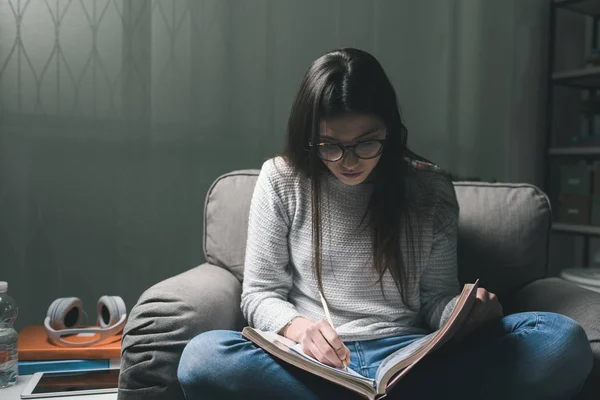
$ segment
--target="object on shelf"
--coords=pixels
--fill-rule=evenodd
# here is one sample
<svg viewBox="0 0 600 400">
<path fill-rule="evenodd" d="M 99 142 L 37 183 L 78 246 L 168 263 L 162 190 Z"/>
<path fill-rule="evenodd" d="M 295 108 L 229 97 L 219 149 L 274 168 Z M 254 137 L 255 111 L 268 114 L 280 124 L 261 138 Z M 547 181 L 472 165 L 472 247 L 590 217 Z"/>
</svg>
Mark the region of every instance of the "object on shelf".
<svg viewBox="0 0 600 400">
<path fill-rule="evenodd" d="M 586 196 L 590 194 L 590 184 L 591 176 L 590 166 L 586 163 L 581 163 L 577 164 L 571 164 L 561 165 L 560 170 L 560 194 L 579 195 L 584 195 Z"/>
<path fill-rule="evenodd" d="M 575 284 L 579 286 L 593 291 L 600 292 L 600 268 L 568 268 L 561 271 L 560 276 L 563 279 L 567 281 Z"/>
<path fill-rule="evenodd" d="M 579 135 L 570 137 L 569 142 L 569 147 L 600 147 L 600 135 Z"/>
<path fill-rule="evenodd" d="M 591 50 L 589 55 L 587 56 L 585 61 L 587 62 L 585 64 L 587 68 L 588 67 L 600 66 L 600 49 L 596 48 Z"/>
<path fill-rule="evenodd" d="M 592 187 L 593 195 L 600 197 L 600 161 L 594 161 L 592 164 L 592 168 L 593 180 Z"/>
<path fill-rule="evenodd" d="M 574 195 L 563 195 L 565 194 L 559 196 L 559 209 L 557 222 L 572 224 L 587 225 L 590 221 L 590 196 Z"/>
<path fill-rule="evenodd" d="M 110 360 L 106 359 L 101 359 L 99 360 L 56 360 L 34 361 L 19 361 L 18 366 L 20 375 L 31 375 L 37 372 L 49 372 L 54 371 L 77 370 L 120 368 L 120 359 L 114 359 Z"/>
<path fill-rule="evenodd" d="M 591 208 L 591 217 L 590 224 L 596 226 L 600 226 L 600 196 L 596 195 L 592 197 Z"/>
<path fill-rule="evenodd" d="M 590 92 L 587 98 L 583 99 L 581 105 L 581 109 L 582 113 L 586 115 L 588 118 L 592 116 L 600 113 L 600 93 L 596 90 Z"/>
<path fill-rule="evenodd" d="M 71 347 L 55 345 L 49 342 L 44 326 L 40 325 L 33 325 L 26 327 L 19 332 L 18 347 L 19 360 L 58 360 L 81 359 L 85 360 L 96 359 L 119 359 L 121 351 L 121 333 L 107 340 L 91 346 Z M 80 334 L 68 337 L 68 341 L 89 341 L 91 337 Z"/>
</svg>

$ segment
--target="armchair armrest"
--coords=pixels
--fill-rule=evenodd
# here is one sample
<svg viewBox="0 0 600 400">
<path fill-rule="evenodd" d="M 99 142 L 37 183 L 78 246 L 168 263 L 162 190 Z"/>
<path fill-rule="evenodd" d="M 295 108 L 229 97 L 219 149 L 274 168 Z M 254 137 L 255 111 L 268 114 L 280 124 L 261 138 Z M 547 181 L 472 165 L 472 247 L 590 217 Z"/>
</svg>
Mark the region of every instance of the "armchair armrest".
<svg viewBox="0 0 600 400">
<path fill-rule="evenodd" d="M 600 392 L 600 293 L 585 289 L 559 278 L 545 278 L 530 283 L 515 294 L 504 304 L 506 314 L 529 311 L 542 311 L 559 313 L 575 320 L 583 327 L 588 337 L 594 357 L 594 366 L 580 394 L 576 399 L 597 399 Z"/>
<path fill-rule="evenodd" d="M 205 331 L 217 329 L 241 330 L 245 323 L 240 309 L 241 283 L 228 270 L 208 264 L 203 264 L 197 267 L 165 280 L 155 285 L 144 292 L 131 312 L 123 334 L 122 345 L 121 374 L 120 372 L 118 400 L 184 399 L 177 378 L 177 368 L 183 349 L 190 339 Z"/>
</svg>

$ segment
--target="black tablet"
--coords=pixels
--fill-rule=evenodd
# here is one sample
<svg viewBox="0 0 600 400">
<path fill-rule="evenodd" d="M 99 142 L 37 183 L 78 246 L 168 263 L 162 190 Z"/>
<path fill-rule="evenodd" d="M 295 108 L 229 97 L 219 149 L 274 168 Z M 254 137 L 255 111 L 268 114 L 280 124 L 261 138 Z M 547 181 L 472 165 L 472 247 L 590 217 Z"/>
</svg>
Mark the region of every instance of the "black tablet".
<svg viewBox="0 0 600 400">
<path fill-rule="evenodd" d="M 57 397 L 90 394 L 117 393 L 118 389 L 118 379 L 120 369 L 105 369 L 43 372 L 35 373 L 21 394 L 21 399 L 31 399 L 49 397 Z"/>
</svg>

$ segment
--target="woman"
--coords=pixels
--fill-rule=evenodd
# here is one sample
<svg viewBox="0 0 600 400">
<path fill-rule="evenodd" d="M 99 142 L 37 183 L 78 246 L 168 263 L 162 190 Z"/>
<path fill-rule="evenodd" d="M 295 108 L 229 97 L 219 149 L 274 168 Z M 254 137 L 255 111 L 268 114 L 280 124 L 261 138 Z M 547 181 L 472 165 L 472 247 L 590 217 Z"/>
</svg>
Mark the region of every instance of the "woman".
<svg viewBox="0 0 600 400">
<path fill-rule="evenodd" d="M 442 170 L 407 150 L 406 131 L 399 112 L 395 92 L 378 61 L 367 52 L 348 48 L 329 52 L 315 61 L 304 76 L 289 118 L 287 144 L 284 154 L 263 164 L 251 202 L 241 309 L 250 326 L 267 331 L 274 331 L 300 343 L 305 353 L 326 364 L 340 368 L 346 366 L 372 379 L 383 358 L 441 326 L 449 315 L 458 296 L 457 255 L 458 206 L 452 182 Z M 479 288 L 476 302 L 458 338 L 427 358 L 393 388 L 389 398 L 569 398 L 577 393 L 593 365 L 591 351 L 584 330 L 570 318 L 550 313 L 524 313 L 502 317 L 502 308 L 494 294 Z M 356 397 L 353 393 L 273 358 L 234 331 L 208 331 L 194 338 L 184 350 L 177 375 L 188 400 L 220 398 L 303 399 Z M 336 330 L 325 321 L 320 293 L 326 298 Z"/>
</svg>

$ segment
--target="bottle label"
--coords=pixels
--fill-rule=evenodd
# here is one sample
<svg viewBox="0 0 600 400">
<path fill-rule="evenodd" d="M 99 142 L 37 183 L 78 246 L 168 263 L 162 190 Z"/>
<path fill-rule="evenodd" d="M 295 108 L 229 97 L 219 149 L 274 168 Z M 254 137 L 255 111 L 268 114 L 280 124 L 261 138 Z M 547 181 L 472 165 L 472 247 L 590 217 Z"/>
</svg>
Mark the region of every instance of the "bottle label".
<svg viewBox="0 0 600 400">
<path fill-rule="evenodd" d="M 18 353 L 17 352 L 17 346 L 15 343 L 14 345 L 8 344 L 4 344 L 0 350 L 0 365 L 7 363 L 15 359 L 16 359 Z"/>
</svg>

